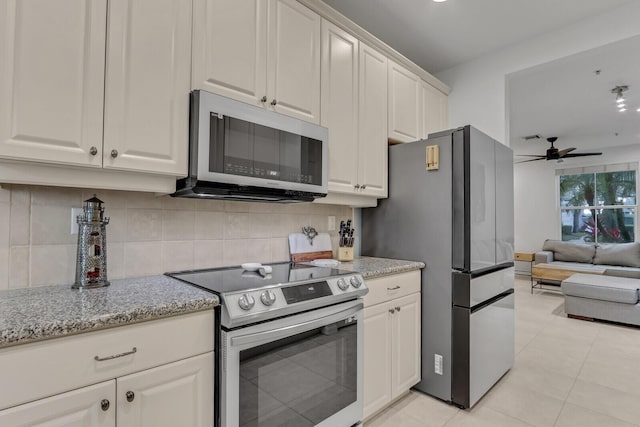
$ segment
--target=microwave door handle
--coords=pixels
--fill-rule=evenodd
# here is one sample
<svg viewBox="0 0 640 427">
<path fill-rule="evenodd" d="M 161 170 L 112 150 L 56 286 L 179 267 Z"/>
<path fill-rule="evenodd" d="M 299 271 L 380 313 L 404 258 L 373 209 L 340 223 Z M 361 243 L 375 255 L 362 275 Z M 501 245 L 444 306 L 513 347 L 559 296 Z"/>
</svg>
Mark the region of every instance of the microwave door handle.
<svg viewBox="0 0 640 427">
<path fill-rule="evenodd" d="M 361 303 L 353 307 L 324 317 L 271 330 L 233 337 L 231 339 L 231 346 L 240 346 L 257 344 L 258 345 L 294 335 L 334 323 L 354 315 L 364 308 Z"/>
</svg>

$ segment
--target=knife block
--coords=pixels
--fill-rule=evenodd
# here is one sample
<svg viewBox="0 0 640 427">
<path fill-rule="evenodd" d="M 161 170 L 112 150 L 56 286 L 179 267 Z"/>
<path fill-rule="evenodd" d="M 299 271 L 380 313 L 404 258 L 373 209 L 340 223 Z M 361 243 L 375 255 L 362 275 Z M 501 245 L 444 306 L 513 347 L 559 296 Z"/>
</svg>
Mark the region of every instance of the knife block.
<svg viewBox="0 0 640 427">
<path fill-rule="evenodd" d="M 354 257 L 353 251 L 353 247 L 339 247 L 338 250 L 338 260 L 341 261 L 353 261 Z"/>
</svg>

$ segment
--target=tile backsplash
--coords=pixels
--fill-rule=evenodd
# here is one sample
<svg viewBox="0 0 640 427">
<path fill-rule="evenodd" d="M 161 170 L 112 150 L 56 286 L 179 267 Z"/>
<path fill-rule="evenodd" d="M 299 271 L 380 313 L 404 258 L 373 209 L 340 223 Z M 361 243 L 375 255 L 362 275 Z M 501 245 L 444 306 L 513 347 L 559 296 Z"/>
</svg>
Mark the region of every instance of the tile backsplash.
<svg viewBox="0 0 640 427">
<path fill-rule="evenodd" d="M 74 282 L 77 235 L 71 233 L 71 207 L 82 207 L 82 201 L 95 194 L 104 201 L 105 213 L 110 219 L 107 230 L 108 279 L 141 276 L 186 269 L 233 265 L 245 262 L 273 262 L 289 260 L 287 234 L 300 231 L 302 226 L 311 225 L 321 232 L 327 232 L 328 216 L 336 216 L 336 222 L 352 218 L 353 212 L 350 207 L 316 204 L 278 204 L 178 199 L 149 193 L 9 185 L 0 187 L 0 289 Z M 337 232 L 331 232 L 333 247 L 337 248 Z"/>
</svg>

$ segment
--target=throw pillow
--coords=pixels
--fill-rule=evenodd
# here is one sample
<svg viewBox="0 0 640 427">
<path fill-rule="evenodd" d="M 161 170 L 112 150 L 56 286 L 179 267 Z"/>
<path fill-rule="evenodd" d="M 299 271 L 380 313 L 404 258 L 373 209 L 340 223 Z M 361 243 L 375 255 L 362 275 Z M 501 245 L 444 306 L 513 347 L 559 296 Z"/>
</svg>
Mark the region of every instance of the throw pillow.
<svg viewBox="0 0 640 427">
<path fill-rule="evenodd" d="M 598 245 L 594 259 L 594 264 L 599 264 L 614 265 L 630 267 L 640 267 L 640 243 L 635 242 L 633 243 L 603 244 Z"/>
<path fill-rule="evenodd" d="M 569 242 L 546 239 L 543 245 L 543 250 L 548 251 L 554 251 L 554 260 L 561 261 L 572 262 L 591 263 L 593 258 L 595 255 L 595 245 L 581 242 Z"/>
</svg>

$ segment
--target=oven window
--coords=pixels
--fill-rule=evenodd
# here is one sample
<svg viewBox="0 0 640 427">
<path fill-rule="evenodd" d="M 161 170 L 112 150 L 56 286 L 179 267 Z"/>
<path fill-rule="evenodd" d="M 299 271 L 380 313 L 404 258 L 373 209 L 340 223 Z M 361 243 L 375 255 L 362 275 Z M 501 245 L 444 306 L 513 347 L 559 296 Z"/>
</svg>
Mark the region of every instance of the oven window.
<svg viewBox="0 0 640 427">
<path fill-rule="evenodd" d="M 355 402 L 357 398 L 357 331 L 356 320 L 344 321 L 318 329 L 240 352 L 240 426 L 290 426 L 303 427 L 317 424 Z"/>
<path fill-rule="evenodd" d="M 227 116 L 220 117 L 213 112 L 210 116 L 210 151 L 209 168 L 212 172 L 314 185 L 322 185 L 322 141 Z"/>
</svg>

